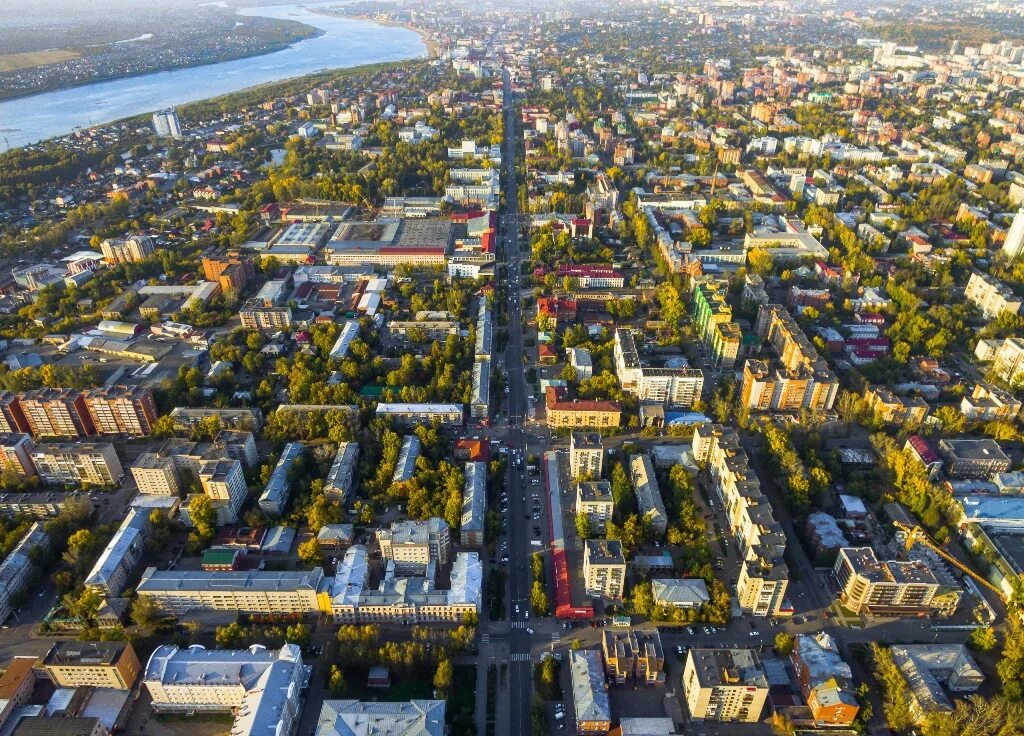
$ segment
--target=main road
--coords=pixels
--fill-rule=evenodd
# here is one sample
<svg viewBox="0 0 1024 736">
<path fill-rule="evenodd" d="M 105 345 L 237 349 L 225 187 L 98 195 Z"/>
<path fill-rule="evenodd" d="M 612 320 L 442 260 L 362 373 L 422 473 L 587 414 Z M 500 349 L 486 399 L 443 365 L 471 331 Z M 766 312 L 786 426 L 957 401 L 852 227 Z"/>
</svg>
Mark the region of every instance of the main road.
<svg viewBox="0 0 1024 736">
<path fill-rule="evenodd" d="M 505 140 L 503 155 L 505 205 L 500 252 L 507 271 L 506 287 L 507 291 L 508 339 L 504 357 L 509 390 L 507 410 L 509 427 L 506 437 L 510 459 L 507 477 L 509 500 L 509 522 L 508 529 L 509 551 L 509 593 L 508 600 L 510 625 L 507 642 L 509 651 L 509 733 L 517 736 L 531 732 L 530 715 L 532 677 L 530 621 L 528 615 L 530 604 L 531 572 L 528 526 L 529 512 L 526 499 L 528 491 L 526 475 L 526 435 L 524 425 L 527 419 L 528 408 L 523 358 L 523 341 L 520 287 L 520 266 L 516 164 L 517 117 L 509 75 L 505 70 L 503 104 Z"/>
</svg>

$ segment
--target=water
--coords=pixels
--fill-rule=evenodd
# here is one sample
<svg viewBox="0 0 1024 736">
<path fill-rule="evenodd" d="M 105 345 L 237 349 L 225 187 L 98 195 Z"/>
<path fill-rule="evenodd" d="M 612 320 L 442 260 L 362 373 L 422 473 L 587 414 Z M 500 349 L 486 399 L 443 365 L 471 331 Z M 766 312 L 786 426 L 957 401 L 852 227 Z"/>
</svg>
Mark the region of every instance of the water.
<svg viewBox="0 0 1024 736">
<path fill-rule="evenodd" d="M 229 93 L 263 83 L 283 80 L 324 70 L 421 57 L 426 56 L 426 48 L 417 34 L 405 28 L 381 26 L 370 22 L 321 15 L 305 9 L 314 5 L 289 4 L 242 10 L 240 16 L 253 15 L 298 21 L 322 30 L 324 35 L 296 43 L 288 48 L 260 56 L 204 66 L 160 72 L 108 82 L 103 82 L 0 102 L 0 151 L 68 134 L 78 127 L 88 127 L 168 107 Z"/>
</svg>

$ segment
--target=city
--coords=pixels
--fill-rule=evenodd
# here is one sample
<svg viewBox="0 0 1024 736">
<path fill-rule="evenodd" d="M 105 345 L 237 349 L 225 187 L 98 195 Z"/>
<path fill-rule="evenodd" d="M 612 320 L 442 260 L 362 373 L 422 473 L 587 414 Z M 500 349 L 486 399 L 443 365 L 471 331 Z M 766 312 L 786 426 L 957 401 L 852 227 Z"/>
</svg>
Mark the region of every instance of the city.
<svg viewBox="0 0 1024 736">
<path fill-rule="evenodd" d="M 742 3 L 478 4 L 400 0 L 326 8 L 323 13 L 421 37 L 427 58 L 332 68 L 89 127 L 0 154 L 0 736 L 443 736 L 724 736 L 997 736 L 1024 732 L 1024 446 L 1024 13 L 1012 3 Z"/>
</svg>

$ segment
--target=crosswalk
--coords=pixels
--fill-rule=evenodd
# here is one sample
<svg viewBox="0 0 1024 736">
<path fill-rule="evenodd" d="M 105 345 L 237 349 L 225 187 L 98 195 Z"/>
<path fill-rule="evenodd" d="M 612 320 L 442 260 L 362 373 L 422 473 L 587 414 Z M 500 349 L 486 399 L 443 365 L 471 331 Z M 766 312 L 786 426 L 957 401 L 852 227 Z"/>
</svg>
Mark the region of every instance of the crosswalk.
<svg viewBox="0 0 1024 736">
<path fill-rule="evenodd" d="M 529 628 L 529 622 L 524 620 L 517 620 L 511 622 L 510 628 L 516 629 L 520 629 L 524 630 Z"/>
<path fill-rule="evenodd" d="M 530 653 L 512 653 L 508 655 L 508 661 L 515 662 L 531 662 L 531 657 Z"/>
<path fill-rule="evenodd" d="M 480 634 L 481 644 L 489 644 L 491 640 L 491 636 L 489 632 L 484 632 Z"/>
<path fill-rule="evenodd" d="M 557 632 L 553 632 L 551 635 L 551 642 L 556 643 L 560 641 L 561 637 Z"/>
</svg>

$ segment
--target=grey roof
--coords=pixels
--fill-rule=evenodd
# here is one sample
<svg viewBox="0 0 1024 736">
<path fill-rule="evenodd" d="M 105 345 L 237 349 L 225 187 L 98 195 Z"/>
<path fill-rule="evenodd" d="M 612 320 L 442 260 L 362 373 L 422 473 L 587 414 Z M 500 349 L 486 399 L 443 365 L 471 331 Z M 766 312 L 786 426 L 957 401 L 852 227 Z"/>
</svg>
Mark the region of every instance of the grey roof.
<svg viewBox="0 0 1024 736">
<path fill-rule="evenodd" d="M 652 522 L 656 527 L 660 525 L 662 532 L 667 524 L 667 517 L 661 493 L 649 455 L 644 454 L 630 456 L 629 463 L 630 475 L 642 516 Z"/>
<path fill-rule="evenodd" d="M 443 736 L 445 732 L 445 700 L 414 700 L 407 702 L 367 702 L 352 700 L 324 700 L 314 736 Z"/>
<path fill-rule="evenodd" d="M 119 528 L 97 560 L 85 582 L 85 586 L 103 588 L 109 595 L 118 596 L 124 588 L 118 585 L 111 587 L 111 581 L 115 579 L 124 565 L 134 568 L 141 557 L 149 527 L 148 512 L 136 510 L 132 508 Z"/>
<path fill-rule="evenodd" d="M 175 591 L 240 590 L 277 591 L 300 590 L 304 589 L 317 590 L 324 576 L 323 568 L 317 567 L 308 571 L 207 571 L 159 570 L 147 567 L 137 588 L 137 592 Z"/>
<path fill-rule="evenodd" d="M 482 532 L 484 528 L 484 522 L 486 498 L 486 485 L 487 467 L 485 462 L 466 462 L 465 467 L 465 482 L 464 487 L 461 526 L 462 532 Z"/>
<path fill-rule="evenodd" d="M 292 463 L 302 455 L 305 447 L 299 442 L 293 442 L 286 445 L 259 501 L 260 507 L 275 513 L 281 513 L 290 493 L 289 473 Z"/>
<path fill-rule="evenodd" d="M 239 650 L 209 650 L 199 645 L 193 645 L 184 650 L 172 645 L 162 645 L 153 652 L 146 666 L 144 681 L 160 682 L 166 685 L 234 686 L 239 684 L 248 689 L 254 686 L 257 680 L 268 667 L 281 656 L 282 652 L 271 650 L 259 645 Z"/>
<path fill-rule="evenodd" d="M 604 672 L 600 650 L 571 650 L 571 675 L 575 715 L 577 723 L 592 721 L 611 721 L 611 716 L 609 699 L 605 687 Z"/>
<path fill-rule="evenodd" d="M 339 497 L 343 504 L 352 488 L 355 469 L 359 453 L 359 445 L 355 442 L 343 442 L 339 444 L 335 458 L 327 475 L 325 486 L 325 492 Z"/>
<path fill-rule="evenodd" d="M 893 645 L 890 650 L 894 663 L 899 669 L 922 710 L 952 710 L 952 703 L 943 689 L 941 683 L 967 678 L 980 684 L 984 676 L 973 659 L 962 644 L 922 644 L 918 645 Z"/>
<path fill-rule="evenodd" d="M 392 483 L 408 482 L 412 477 L 415 471 L 416 462 L 420 454 L 421 444 L 417 435 L 406 435 L 403 440 L 399 456 L 392 479 Z"/>
<path fill-rule="evenodd" d="M 48 543 L 48 536 L 45 531 L 43 524 L 39 522 L 35 522 L 13 550 L 0 564 L 0 596 L 4 593 L 12 594 L 16 592 L 8 589 L 13 581 L 21 577 L 22 572 L 31 564 L 29 553 L 32 549 Z"/>
<path fill-rule="evenodd" d="M 332 603 L 342 606 L 357 606 L 367 583 L 369 570 L 367 549 L 361 545 L 355 545 L 347 549 L 342 561 L 337 567 L 330 591 Z"/>
<path fill-rule="evenodd" d="M 705 580 L 698 578 L 686 579 L 664 578 L 651 579 L 653 596 L 656 603 L 679 607 L 697 607 L 709 603 L 710 598 Z"/>
</svg>

